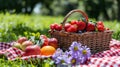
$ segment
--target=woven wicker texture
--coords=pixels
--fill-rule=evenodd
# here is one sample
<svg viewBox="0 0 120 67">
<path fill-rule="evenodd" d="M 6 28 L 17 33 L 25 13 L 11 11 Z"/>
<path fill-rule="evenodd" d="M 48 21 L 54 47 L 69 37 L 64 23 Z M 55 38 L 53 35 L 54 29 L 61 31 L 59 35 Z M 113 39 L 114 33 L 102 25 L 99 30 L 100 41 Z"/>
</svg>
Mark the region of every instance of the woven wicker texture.
<svg viewBox="0 0 120 67">
<path fill-rule="evenodd" d="M 92 53 L 96 53 L 102 51 L 110 49 L 109 48 L 109 44 L 111 39 L 112 39 L 111 35 L 112 36 L 113 31 L 108 30 L 110 31 L 98 32 L 86 32 L 81 34 L 77 33 L 73 33 L 65 32 L 64 27 L 64 26 L 66 22 L 67 18 L 69 18 L 70 15 L 76 12 L 77 12 L 83 15 L 83 17 L 85 17 L 86 22 L 88 22 L 88 18 L 87 14 L 80 10 L 73 10 L 69 12 L 65 17 L 62 24 L 62 31 L 57 31 L 53 30 L 53 31 L 51 30 L 49 31 L 52 38 L 53 37 L 57 38 L 59 43 L 59 47 L 63 49 L 63 50 L 67 50 L 70 45 L 71 45 L 73 41 L 76 41 L 82 43 L 84 45 L 88 46 L 91 50 Z"/>
</svg>

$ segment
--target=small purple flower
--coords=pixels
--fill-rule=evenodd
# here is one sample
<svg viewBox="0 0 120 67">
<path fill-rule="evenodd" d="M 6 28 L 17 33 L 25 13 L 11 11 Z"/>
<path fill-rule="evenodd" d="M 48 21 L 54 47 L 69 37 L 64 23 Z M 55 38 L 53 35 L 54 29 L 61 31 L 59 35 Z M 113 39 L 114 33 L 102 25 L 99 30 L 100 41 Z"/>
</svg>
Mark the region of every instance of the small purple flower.
<svg viewBox="0 0 120 67">
<path fill-rule="evenodd" d="M 80 51 L 81 49 L 81 44 L 75 41 L 75 42 L 72 43 L 69 49 L 71 51 L 75 52 L 75 53 Z"/>
<path fill-rule="evenodd" d="M 91 55 L 90 48 L 87 48 L 87 46 L 82 46 L 82 54 L 81 52 L 82 56 L 81 60 L 82 58 L 81 63 L 84 63 Z"/>
<path fill-rule="evenodd" d="M 90 57 L 91 55 L 91 53 L 90 48 L 89 48 L 86 46 L 82 46 L 82 55 L 85 56 Z"/>
<path fill-rule="evenodd" d="M 69 49 L 70 49 L 70 53 L 72 57 L 72 65 L 74 60 L 75 61 L 76 60 L 75 64 L 81 63 L 82 64 L 90 57 L 91 53 L 89 48 L 86 47 L 88 46 L 81 46 L 81 43 L 73 42 Z"/>
<path fill-rule="evenodd" d="M 64 54 L 65 56 L 66 54 L 67 58 L 71 57 L 71 52 L 69 51 L 65 51 Z"/>
<path fill-rule="evenodd" d="M 75 56 L 72 56 L 69 58 L 70 64 L 75 65 L 76 65 L 80 64 L 81 60 L 81 58 L 79 57 L 76 58 Z"/>
<path fill-rule="evenodd" d="M 91 53 L 89 48 L 86 47 L 88 46 L 81 46 L 81 43 L 75 42 L 73 42 L 70 47 L 69 50 L 69 51 L 64 52 L 60 49 L 61 48 L 57 49 L 55 53 L 52 57 L 54 60 L 56 64 L 70 64 L 75 65 L 80 64 L 84 64 L 85 61 L 90 57 Z"/>
<path fill-rule="evenodd" d="M 59 47 L 53 55 L 52 58 L 54 59 L 62 55 L 63 53 L 63 49 L 62 51 Z"/>
<path fill-rule="evenodd" d="M 70 47 L 69 49 L 71 53 L 71 55 L 75 57 L 76 59 L 77 57 L 83 55 L 81 54 L 82 48 L 81 47 L 81 43 L 75 42 L 73 42 Z"/>
<path fill-rule="evenodd" d="M 68 55 L 64 54 L 60 56 L 55 59 L 56 64 L 69 64 L 70 63 L 68 57 Z"/>
</svg>

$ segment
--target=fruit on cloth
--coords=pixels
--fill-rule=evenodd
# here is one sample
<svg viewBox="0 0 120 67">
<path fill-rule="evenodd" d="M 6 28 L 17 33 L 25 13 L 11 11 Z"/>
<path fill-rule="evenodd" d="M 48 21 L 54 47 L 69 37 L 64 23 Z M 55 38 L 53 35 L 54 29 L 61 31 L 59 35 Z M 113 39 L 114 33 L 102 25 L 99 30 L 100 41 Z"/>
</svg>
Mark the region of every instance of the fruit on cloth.
<svg viewBox="0 0 120 67">
<path fill-rule="evenodd" d="M 77 32 L 77 25 L 71 25 L 67 30 L 67 32 Z"/>
<path fill-rule="evenodd" d="M 58 45 L 58 40 L 55 38 L 49 38 L 48 41 L 48 45 L 52 46 L 57 49 Z"/>
<path fill-rule="evenodd" d="M 95 24 L 94 24 L 90 22 L 88 22 L 87 26 L 86 31 L 90 31 L 88 32 L 93 31 L 95 30 Z"/>
<path fill-rule="evenodd" d="M 41 47 L 48 46 L 49 45 L 54 47 L 55 48 L 59 47 L 58 46 L 58 40 L 55 38 L 48 38 L 47 36 L 43 35 L 40 36 L 41 43 Z"/>
<path fill-rule="evenodd" d="M 22 43 L 22 48 L 20 48 L 24 51 L 27 46 L 29 46 L 33 45 L 33 42 L 29 41 L 26 41 Z"/>
<path fill-rule="evenodd" d="M 43 39 L 47 39 L 47 36 L 45 35 L 40 35 L 40 39 L 43 38 Z"/>
<path fill-rule="evenodd" d="M 15 47 L 19 49 L 23 48 L 22 47 L 22 45 L 20 43 L 16 42 L 14 42 L 13 45 L 13 47 Z"/>
<path fill-rule="evenodd" d="M 82 21 L 78 21 L 77 24 L 78 30 L 84 30 L 86 26 L 86 23 Z"/>
<path fill-rule="evenodd" d="M 40 39 L 42 43 L 42 47 L 45 46 L 49 45 L 48 44 L 48 40 L 47 36 L 43 35 L 40 35 Z"/>
<path fill-rule="evenodd" d="M 52 55 L 55 53 L 56 49 L 54 47 L 50 46 L 45 46 L 41 48 L 41 55 L 43 55 L 47 56 Z"/>
<path fill-rule="evenodd" d="M 27 38 L 25 37 L 21 37 L 16 41 L 21 44 L 25 41 L 27 41 Z"/>
<path fill-rule="evenodd" d="M 40 53 L 40 47 L 37 45 L 33 45 L 31 46 L 27 46 L 25 49 L 23 56 L 36 55 L 40 55 L 41 51 Z"/>
</svg>

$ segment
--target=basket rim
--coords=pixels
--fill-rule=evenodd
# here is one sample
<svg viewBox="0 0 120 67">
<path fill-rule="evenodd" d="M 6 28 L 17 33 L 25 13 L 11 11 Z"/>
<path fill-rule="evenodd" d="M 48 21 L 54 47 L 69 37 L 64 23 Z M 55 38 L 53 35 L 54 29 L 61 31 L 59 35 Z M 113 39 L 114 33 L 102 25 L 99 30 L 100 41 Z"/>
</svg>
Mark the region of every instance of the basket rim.
<svg viewBox="0 0 120 67">
<path fill-rule="evenodd" d="M 82 34 L 95 33 L 99 33 L 112 32 L 113 33 L 115 31 L 111 30 L 106 30 L 102 32 L 96 31 L 98 32 L 94 31 L 81 33 Z M 53 30 L 49 30 L 50 34 L 52 32 L 58 32 L 65 33 L 74 34 L 78 34 L 80 33 L 72 32 L 61 31 Z"/>
</svg>

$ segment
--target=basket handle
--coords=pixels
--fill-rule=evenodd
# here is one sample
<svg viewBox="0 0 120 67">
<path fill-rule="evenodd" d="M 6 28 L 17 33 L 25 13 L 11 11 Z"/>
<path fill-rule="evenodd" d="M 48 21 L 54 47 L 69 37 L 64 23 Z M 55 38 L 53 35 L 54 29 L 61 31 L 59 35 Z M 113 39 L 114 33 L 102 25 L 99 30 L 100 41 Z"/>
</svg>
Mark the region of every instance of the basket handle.
<svg viewBox="0 0 120 67">
<path fill-rule="evenodd" d="M 64 27 L 66 22 L 68 18 L 69 16 L 70 18 L 70 15 L 76 12 L 81 13 L 85 18 L 86 22 L 88 22 L 88 17 L 86 13 L 80 10 L 76 9 L 71 11 L 64 17 L 64 19 L 62 23 L 61 22 L 62 26 L 62 30 L 64 30 Z"/>
</svg>

